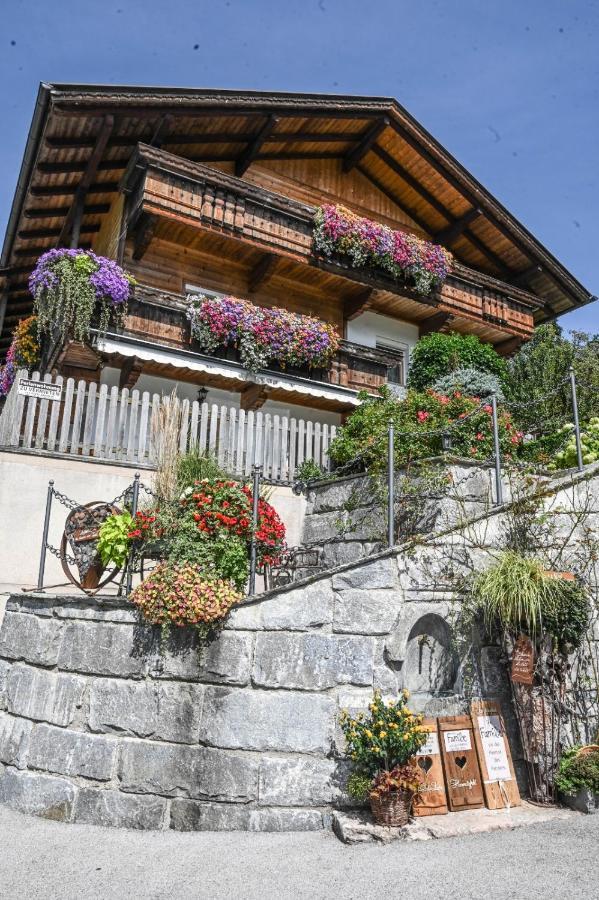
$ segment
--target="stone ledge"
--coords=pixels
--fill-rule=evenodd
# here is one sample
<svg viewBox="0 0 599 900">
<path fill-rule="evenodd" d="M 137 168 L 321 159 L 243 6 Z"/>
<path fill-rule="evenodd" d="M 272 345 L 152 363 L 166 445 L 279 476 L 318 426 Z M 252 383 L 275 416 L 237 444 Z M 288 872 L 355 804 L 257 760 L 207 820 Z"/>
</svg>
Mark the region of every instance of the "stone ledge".
<svg viewBox="0 0 599 900">
<path fill-rule="evenodd" d="M 389 843 L 396 840 L 422 841 L 514 829 L 558 820 L 571 819 L 579 814 L 570 810 L 554 807 L 538 807 L 524 801 L 522 805 L 508 810 L 497 810 L 481 809 L 412 819 L 408 825 L 402 828 L 381 826 L 374 823 L 369 812 L 364 810 L 348 812 L 334 811 L 332 815 L 332 825 L 334 833 L 344 844 L 371 843 Z"/>
</svg>

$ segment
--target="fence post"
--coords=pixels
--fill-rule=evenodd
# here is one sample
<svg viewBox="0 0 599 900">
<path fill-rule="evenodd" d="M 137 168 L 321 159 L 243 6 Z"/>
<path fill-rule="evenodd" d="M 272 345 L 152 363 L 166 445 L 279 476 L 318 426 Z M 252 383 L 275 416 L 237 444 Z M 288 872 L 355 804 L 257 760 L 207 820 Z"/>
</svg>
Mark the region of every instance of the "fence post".
<svg viewBox="0 0 599 900">
<path fill-rule="evenodd" d="M 577 455 L 577 465 L 578 471 L 582 471 L 583 465 L 580 427 L 578 410 L 577 391 L 575 372 L 573 366 L 570 366 L 569 372 L 570 376 L 572 403 L 575 432 L 576 447 Z"/>
<path fill-rule="evenodd" d="M 249 595 L 252 596 L 255 592 L 257 557 L 256 532 L 258 525 L 258 508 L 260 485 L 261 469 L 261 465 L 254 465 L 252 471 L 253 478 L 252 497 L 252 533 L 250 549 Z"/>
<path fill-rule="evenodd" d="M 52 501 L 54 490 L 54 480 L 50 480 L 48 484 L 44 522 L 42 544 L 40 554 L 40 560 L 38 574 L 37 590 L 42 593 L 43 587 L 48 537 L 51 509 Z"/>
<path fill-rule="evenodd" d="M 498 420 L 497 401 L 496 393 L 494 392 L 491 397 L 494 450 L 495 475 L 496 487 L 496 498 L 495 505 L 500 507 L 503 503 L 503 493 L 501 475 L 501 463 Z"/>
<path fill-rule="evenodd" d="M 390 421 L 388 432 L 388 547 L 394 546 L 395 540 L 394 492 L 394 425 Z"/>
<path fill-rule="evenodd" d="M 140 482 L 140 473 L 135 473 L 132 489 L 131 514 L 134 519 L 138 510 Z M 126 588 L 126 596 L 130 595 L 132 587 L 132 581 L 133 573 L 132 568 L 134 560 L 133 551 L 130 551 L 127 567 Z"/>
</svg>

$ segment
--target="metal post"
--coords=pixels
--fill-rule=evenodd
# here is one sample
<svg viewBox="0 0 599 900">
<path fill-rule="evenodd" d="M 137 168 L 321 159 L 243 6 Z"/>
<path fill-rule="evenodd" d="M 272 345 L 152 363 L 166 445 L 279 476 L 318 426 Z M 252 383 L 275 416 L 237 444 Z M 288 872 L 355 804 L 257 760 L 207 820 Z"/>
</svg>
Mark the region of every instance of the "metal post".
<svg viewBox="0 0 599 900">
<path fill-rule="evenodd" d="M 581 438 L 579 418 L 578 410 L 577 391 L 575 372 L 573 366 L 569 366 L 572 401 L 573 415 L 575 430 L 575 435 L 577 455 L 577 465 L 578 471 L 582 471 L 583 464 Z"/>
<path fill-rule="evenodd" d="M 140 473 L 135 473 L 132 489 L 131 512 L 132 517 L 135 518 L 138 509 L 139 501 L 140 479 Z M 127 567 L 126 588 L 126 596 L 130 595 L 132 587 L 133 569 L 134 556 L 133 558 L 133 551 L 130 551 Z"/>
<path fill-rule="evenodd" d="M 43 587 L 47 546 L 51 509 L 52 501 L 54 490 L 54 480 L 50 480 L 48 484 L 46 505 L 43 530 L 42 544 L 40 554 L 40 560 L 38 574 L 37 590 L 40 592 L 43 591 Z"/>
<path fill-rule="evenodd" d="M 389 547 L 394 546 L 395 540 L 394 492 L 394 425 L 390 421 L 388 433 L 388 543 Z"/>
<path fill-rule="evenodd" d="M 501 463 L 498 420 L 497 402 L 497 398 L 494 392 L 491 397 L 493 434 L 494 446 L 495 475 L 496 485 L 496 500 L 495 505 L 499 506 L 503 504 L 503 495 L 501 475 Z"/>
<path fill-rule="evenodd" d="M 260 485 L 261 469 L 261 465 L 254 465 L 252 471 L 253 478 L 252 497 L 252 533 L 250 549 L 250 560 L 249 593 L 251 597 L 255 592 L 257 557 L 256 532 L 258 527 L 258 509 Z"/>
</svg>

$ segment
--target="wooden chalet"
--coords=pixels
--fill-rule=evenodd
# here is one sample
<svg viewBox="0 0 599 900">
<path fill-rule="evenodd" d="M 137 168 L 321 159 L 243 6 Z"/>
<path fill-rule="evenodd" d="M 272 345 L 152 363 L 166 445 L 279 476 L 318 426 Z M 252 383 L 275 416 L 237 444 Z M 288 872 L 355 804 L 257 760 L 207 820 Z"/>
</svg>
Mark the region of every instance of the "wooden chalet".
<svg viewBox="0 0 599 900">
<path fill-rule="evenodd" d="M 123 330 L 94 337 L 88 346 L 70 342 L 45 349 L 44 367 L 91 382 L 167 391 L 175 384 L 191 398 L 203 387 L 214 400 L 244 409 L 302 410 L 314 419 L 333 424 L 357 403 L 356 391 L 388 382 L 404 384 L 411 349 L 422 334 L 448 329 L 475 334 L 508 355 L 532 334 L 533 326 L 591 301 L 588 291 L 493 197 L 392 98 L 130 87 L 43 84 L 40 88 L 0 262 L 0 356 L 6 352 L 14 326 L 33 309 L 26 282 L 39 254 L 55 246 L 85 247 L 119 260 L 138 282 Z M 329 372 L 249 374 L 230 354 L 209 357 L 191 341 L 184 300 L 190 292 L 228 294 L 317 316 L 336 325 L 344 340 Z M 433 295 L 425 297 L 386 276 L 320 257 L 312 247 L 314 209 L 325 203 L 341 204 L 358 214 L 444 245 L 455 255 L 451 275 Z"/>
</svg>

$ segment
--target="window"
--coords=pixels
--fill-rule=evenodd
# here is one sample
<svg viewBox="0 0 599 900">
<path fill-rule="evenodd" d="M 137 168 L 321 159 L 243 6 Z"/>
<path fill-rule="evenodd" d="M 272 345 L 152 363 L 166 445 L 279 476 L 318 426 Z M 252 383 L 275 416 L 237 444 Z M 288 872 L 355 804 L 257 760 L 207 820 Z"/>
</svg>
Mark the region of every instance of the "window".
<svg viewBox="0 0 599 900">
<path fill-rule="evenodd" d="M 389 366 L 387 376 L 388 383 L 404 386 L 406 379 L 406 372 L 408 356 L 408 349 L 407 345 L 387 340 L 376 340 L 376 348 L 382 351 L 386 355 L 394 360 L 393 364 Z"/>
<path fill-rule="evenodd" d="M 227 296 L 227 294 L 215 290 L 192 284 L 186 283 L 184 287 L 186 295 L 202 295 L 208 298 L 223 298 Z"/>
</svg>

